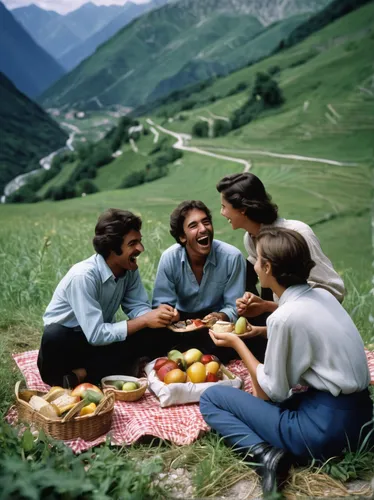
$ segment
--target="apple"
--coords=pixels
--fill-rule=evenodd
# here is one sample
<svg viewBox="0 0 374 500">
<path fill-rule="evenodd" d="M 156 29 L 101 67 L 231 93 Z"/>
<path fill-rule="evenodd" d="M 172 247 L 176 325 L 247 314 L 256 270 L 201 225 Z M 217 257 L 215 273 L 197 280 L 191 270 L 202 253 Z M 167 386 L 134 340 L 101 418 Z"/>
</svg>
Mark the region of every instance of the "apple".
<svg viewBox="0 0 374 500">
<path fill-rule="evenodd" d="M 164 381 L 165 384 L 180 383 L 185 383 L 187 378 L 187 376 L 185 372 L 178 368 L 172 370 L 165 374 Z"/>
<path fill-rule="evenodd" d="M 132 391 L 138 389 L 138 385 L 135 382 L 129 381 L 126 382 L 125 381 L 122 387 L 122 390 L 127 392 L 128 391 Z"/>
<path fill-rule="evenodd" d="M 245 317 L 239 317 L 235 325 L 235 333 L 239 335 L 240 335 L 244 334 L 247 330 L 247 322 Z"/>
<path fill-rule="evenodd" d="M 187 370 L 187 374 L 191 382 L 196 383 L 200 383 L 205 382 L 206 378 L 206 374 L 205 365 L 197 361 L 189 366 Z"/>
<path fill-rule="evenodd" d="M 207 372 L 206 378 L 206 382 L 217 382 L 219 379 L 217 375 L 213 373 L 209 372 L 208 374 Z"/>
<path fill-rule="evenodd" d="M 199 361 L 205 365 L 212 361 L 214 361 L 219 362 L 218 358 L 214 355 L 208 354 L 204 354 Z"/>
<path fill-rule="evenodd" d="M 171 360 L 167 360 L 159 369 L 157 372 L 156 371 L 158 377 L 163 383 L 165 375 L 170 371 L 174 369 L 178 368 L 178 367 L 177 363 Z"/>
<path fill-rule="evenodd" d="M 89 389 L 97 392 L 102 395 L 103 394 L 101 390 L 96 386 L 92 384 L 87 382 L 88 383 L 84 383 L 80 384 L 74 388 L 75 389 L 71 392 L 71 396 L 78 396 L 82 398 L 83 393 L 87 390 Z"/>
<path fill-rule="evenodd" d="M 154 370 L 157 371 L 158 371 L 165 362 L 168 361 L 168 358 L 164 357 L 161 357 L 157 359 L 154 365 Z"/>
<path fill-rule="evenodd" d="M 215 361 L 211 361 L 205 365 L 206 373 L 211 373 L 215 375 L 216 375 L 220 367 L 220 365 L 219 363 Z"/>
<path fill-rule="evenodd" d="M 201 358 L 203 354 L 201 351 L 195 348 L 192 348 L 190 349 L 184 353 L 184 358 L 187 364 L 187 366 L 189 366 L 196 362 L 200 361 Z"/>
</svg>

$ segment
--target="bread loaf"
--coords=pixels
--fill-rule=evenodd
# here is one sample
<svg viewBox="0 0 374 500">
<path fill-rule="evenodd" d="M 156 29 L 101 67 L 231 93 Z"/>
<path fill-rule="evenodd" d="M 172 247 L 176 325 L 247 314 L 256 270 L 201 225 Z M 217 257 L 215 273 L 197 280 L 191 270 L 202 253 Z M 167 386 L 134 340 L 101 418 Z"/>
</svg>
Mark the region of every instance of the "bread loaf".
<svg viewBox="0 0 374 500">
<path fill-rule="evenodd" d="M 234 326 L 232 323 L 224 321 L 218 321 L 212 326 L 212 330 L 217 333 L 229 333 L 233 331 L 234 330 Z"/>
</svg>

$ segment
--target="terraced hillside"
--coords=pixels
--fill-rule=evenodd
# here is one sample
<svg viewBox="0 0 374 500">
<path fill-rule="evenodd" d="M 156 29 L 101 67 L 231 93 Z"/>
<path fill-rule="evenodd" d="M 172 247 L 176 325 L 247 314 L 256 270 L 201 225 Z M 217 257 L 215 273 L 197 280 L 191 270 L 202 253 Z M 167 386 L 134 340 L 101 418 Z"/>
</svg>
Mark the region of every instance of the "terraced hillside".
<svg viewBox="0 0 374 500">
<path fill-rule="evenodd" d="M 304 0 L 278 0 L 268 3 L 256 0 L 249 2 L 242 0 L 179 0 L 144 15 L 120 31 L 106 43 L 100 46 L 95 53 L 44 93 L 39 100 L 47 107 L 78 106 L 86 110 L 114 104 L 121 104 L 132 107 L 166 94 L 171 91 L 216 75 L 226 73 L 269 54 L 278 46 L 279 42 L 307 17 L 326 6 L 330 0 L 316 0 L 312 2 Z"/>
</svg>

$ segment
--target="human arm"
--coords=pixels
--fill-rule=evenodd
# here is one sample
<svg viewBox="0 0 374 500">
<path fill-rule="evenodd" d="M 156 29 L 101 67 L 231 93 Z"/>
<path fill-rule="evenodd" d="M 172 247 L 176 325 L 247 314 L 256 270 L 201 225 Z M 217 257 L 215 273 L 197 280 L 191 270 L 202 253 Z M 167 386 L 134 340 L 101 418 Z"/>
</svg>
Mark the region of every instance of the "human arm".
<svg viewBox="0 0 374 500">
<path fill-rule="evenodd" d="M 238 315 L 250 318 L 252 317 L 256 317 L 264 313 L 271 313 L 275 311 L 278 306 L 275 302 L 271 301 L 267 301 L 256 295 L 250 292 L 245 292 L 244 295 L 236 300 L 236 306 Z"/>
<path fill-rule="evenodd" d="M 342 304 L 346 292 L 343 280 L 335 270 L 330 260 L 324 253 L 317 237 L 311 228 L 308 225 L 304 224 L 299 230 L 300 234 L 304 237 L 308 245 L 312 259 L 316 264 L 311 271 L 308 280 L 309 285 L 313 288 L 322 288 L 328 291 Z"/>
<path fill-rule="evenodd" d="M 127 322 L 127 332 L 129 336 L 144 328 L 160 328 L 165 327 L 171 323 L 177 321 L 175 318 L 178 313 L 175 309 L 170 306 L 166 304 L 161 304 L 159 307 L 148 312 Z"/>
<path fill-rule="evenodd" d="M 127 335 L 127 321 L 122 321 L 115 323 L 104 322 L 102 307 L 99 301 L 99 291 L 97 285 L 93 279 L 86 275 L 75 275 L 66 288 L 66 298 L 74 314 L 77 321 L 89 343 L 93 345 L 105 345 L 125 340 Z"/>
<path fill-rule="evenodd" d="M 163 304 L 168 304 L 173 307 L 175 307 L 177 303 L 177 296 L 175 278 L 173 271 L 174 266 L 171 258 L 166 252 L 161 256 L 156 275 L 154 286 L 152 302 L 152 307 L 157 307 Z"/>
<path fill-rule="evenodd" d="M 128 317 L 130 320 L 145 314 L 151 310 L 149 300 L 138 270 L 128 275 L 128 280 L 123 290 L 123 295 L 121 301 L 121 307 L 123 311 Z"/>
<path fill-rule="evenodd" d="M 236 351 L 243 361 L 252 379 L 253 395 L 261 399 L 268 400 L 269 398 L 258 382 L 256 371 L 260 363 L 251 352 L 240 338 L 235 333 L 217 333 L 210 330 L 209 331 L 210 336 L 215 344 L 220 347 L 229 347 L 235 349 Z"/>
</svg>

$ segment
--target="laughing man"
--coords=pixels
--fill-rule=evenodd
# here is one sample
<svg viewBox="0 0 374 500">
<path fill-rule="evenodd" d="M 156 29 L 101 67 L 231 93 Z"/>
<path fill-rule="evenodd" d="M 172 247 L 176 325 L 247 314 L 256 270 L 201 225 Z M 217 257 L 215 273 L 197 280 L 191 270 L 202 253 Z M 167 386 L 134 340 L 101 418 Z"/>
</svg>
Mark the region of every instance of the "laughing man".
<svg viewBox="0 0 374 500">
<path fill-rule="evenodd" d="M 170 232 L 177 242 L 169 248 L 162 254 L 159 264 L 156 277 L 153 296 L 153 307 L 158 307 L 163 303 L 177 309 L 178 313 L 175 321 L 195 318 L 206 319 L 214 317 L 218 320 L 235 322 L 237 318 L 236 301 L 245 289 L 246 268 L 244 259 L 240 251 L 232 245 L 214 239 L 211 212 L 202 201 L 183 201 L 172 213 L 170 219 Z M 194 347 L 210 352 L 216 349 L 206 330 L 199 330 L 195 335 L 191 332 L 181 335 L 174 333 L 170 340 L 182 349 Z M 231 355 L 227 349 L 226 356 L 221 352 L 221 358 Z"/>
<path fill-rule="evenodd" d="M 146 355 L 153 357 L 158 355 L 156 329 L 166 326 L 175 320 L 176 311 L 168 305 L 162 305 L 152 310 L 138 271 L 137 258 L 144 250 L 141 232 L 141 219 L 130 212 L 116 209 L 109 209 L 100 216 L 96 226 L 93 243 L 96 253 L 89 258 L 73 266 L 61 281 L 57 287 L 43 317 L 44 329 L 38 360 L 38 367 L 43 381 L 51 385 L 63 385 L 73 387 L 84 380 L 96 383 L 105 375 L 124 374 L 131 375 L 137 358 Z M 115 323 L 115 314 L 120 306 L 129 319 Z"/>
</svg>

